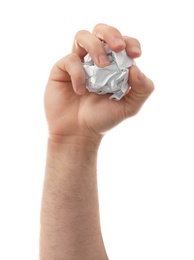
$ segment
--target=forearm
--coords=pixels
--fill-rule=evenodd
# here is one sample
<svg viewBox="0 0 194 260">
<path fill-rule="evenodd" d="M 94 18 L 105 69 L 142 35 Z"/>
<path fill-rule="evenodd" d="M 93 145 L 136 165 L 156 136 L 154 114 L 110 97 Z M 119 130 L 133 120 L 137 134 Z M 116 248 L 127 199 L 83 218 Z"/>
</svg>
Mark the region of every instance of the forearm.
<svg viewBox="0 0 194 260">
<path fill-rule="evenodd" d="M 40 253 L 40 260 L 60 259 L 77 260 L 98 259 L 103 260 L 108 259 L 105 250 L 101 234 L 99 212 L 97 184 L 97 177 L 96 170 L 98 145 L 90 142 L 82 142 L 67 142 L 60 144 L 49 141 L 48 146 L 46 169 L 43 192 L 41 215 Z"/>
</svg>

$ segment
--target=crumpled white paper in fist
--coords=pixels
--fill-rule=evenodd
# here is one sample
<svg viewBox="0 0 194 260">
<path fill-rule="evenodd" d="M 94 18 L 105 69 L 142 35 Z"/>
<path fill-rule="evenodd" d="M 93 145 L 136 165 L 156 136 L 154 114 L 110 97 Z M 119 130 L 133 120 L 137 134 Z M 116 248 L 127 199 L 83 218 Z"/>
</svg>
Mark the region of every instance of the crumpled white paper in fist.
<svg viewBox="0 0 194 260">
<path fill-rule="evenodd" d="M 136 62 L 127 55 L 125 50 L 117 53 L 113 51 L 109 48 L 107 44 L 103 44 L 110 61 L 110 65 L 103 68 L 100 68 L 95 65 L 92 59 L 88 53 L 84 58 L 83 68 L 84 68 L 86 75 L 86 80 L 87 88 L 90 92 L 94 92 L 98 94 L 114 94 L 108 98 L 119 100 L 127 93 L 129 89 L 128 80 L 128 76 L 129 68 Z"/>
</svg>

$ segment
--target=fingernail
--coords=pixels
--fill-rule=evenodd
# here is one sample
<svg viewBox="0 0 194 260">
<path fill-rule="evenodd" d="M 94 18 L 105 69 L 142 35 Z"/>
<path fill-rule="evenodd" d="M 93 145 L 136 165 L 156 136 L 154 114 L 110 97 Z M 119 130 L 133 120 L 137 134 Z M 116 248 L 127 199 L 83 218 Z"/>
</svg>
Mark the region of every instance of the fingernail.
<svg viewBox="0 0 194 260">
<path fill-rule="evenodd" d="M 123 45 L 124 47 L 125 43 L 121 38 L 118 38 L 114 40 L 114 43 L 117 45 Z"/>
<path fill-rule="evenodd" d="M 98 59 L 100 63 L 109 63 L 110 62 L 107 56 L 108 55 L 101 54 L 103 55 L 99 55 Z"/>
<path fill-rule="evenodd" d="M 140 48 L 136 46 L 131 47 L 131 50 L 133 53 L 140 54 L 142 53 Z"/>
</svg>

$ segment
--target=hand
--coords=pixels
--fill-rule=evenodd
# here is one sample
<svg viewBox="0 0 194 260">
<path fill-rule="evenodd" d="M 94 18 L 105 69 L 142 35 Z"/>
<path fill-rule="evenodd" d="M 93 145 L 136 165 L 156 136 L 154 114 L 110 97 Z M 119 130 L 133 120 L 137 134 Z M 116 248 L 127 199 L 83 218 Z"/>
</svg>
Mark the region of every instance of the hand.
<svg viewBox="0 0 194 260">
<path fill-rule="evenodd" d="M 126 49 L 127 54 L 132 58 L 138 58 L 141 54 L 140 43 L 136 39 L 126 36 L 122 36 L 120 32 L 115 28 L 104 24 L 97 24 L 94 28 L 92 33 L 85 31 L 80 31 L 76 34 L 71 54 L 68 55 L 57 62 L 52 69 L 48 81 L 45 93 L 45 109 L 49 130 L 50 137 L 54 140 L 62 140 L 66 137 L 73 136 L 80 136 L 89 138 L 100 137 L 107 131 L 125 119 L 136 114 L 154 89 L 154 86 L 151 80 L 141 73 L 137 66 L 132 66 L 129 71 L 129 84 L 131 88 L 128 94 L 119 101 L 109 99 L 107 95 L 102 96 L 95 93 L 89 93 L 86 89 L 85 72 L 82 66 L 83 58 L 88 52 L 97 66 L 104 67 L 109 64 L 109 60 L 106 54 L 101 40 L 105 41 L 113 51 L 118 52 Z"/>
</svg>

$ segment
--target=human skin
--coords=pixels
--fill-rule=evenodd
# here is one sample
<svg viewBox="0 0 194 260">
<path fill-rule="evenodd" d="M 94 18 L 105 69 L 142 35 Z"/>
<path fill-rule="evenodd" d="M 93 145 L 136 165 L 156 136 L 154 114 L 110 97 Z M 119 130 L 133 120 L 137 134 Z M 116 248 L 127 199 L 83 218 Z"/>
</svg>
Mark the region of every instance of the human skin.
<svg viewBox="0 0 194 260">
<path fill-rule="evenodd" d="M 40 243 L 40 260 L 106 260 L 108 259 L 103 240 L 100 224 L 97 179 L 97 161 L 98 149 L 103 137 L 109 130 L 128 118 L 136 114 L 150 95 L 154 89 L 153 82 L 149 79 L 134 65 L 129 69 L 129 84 L 131 88 L 127 95 L 119 101 L 110 100 L 107 95 L 102 96 L 95 93 L 90 93 L 86 90 L 85 73 L 82 64 L 83 58 L 88 52 L 98 67 L 104 67 L 109 64 L 109 60 L 106 54 L 101 40 L 105 41 L 113 51 L 118 52 L 126 49 L 127 54 L 132 58 L 138 58 L 141 54 L 141 50 L 140 43 L 136 39 L 126 36 L 122 36 L 118 29 L 105 24 L 97 24 L 91 33 L 84 30 L 78 32 L 75 37 L 71 53 L 60 60 L 54 65 L 50 73 L 45 92 L 45 112 L 48 125 L 48 129 L 49 135 L 48 140 L 46 165 L 42 199 L 41 216 Z"/>
</svg>

